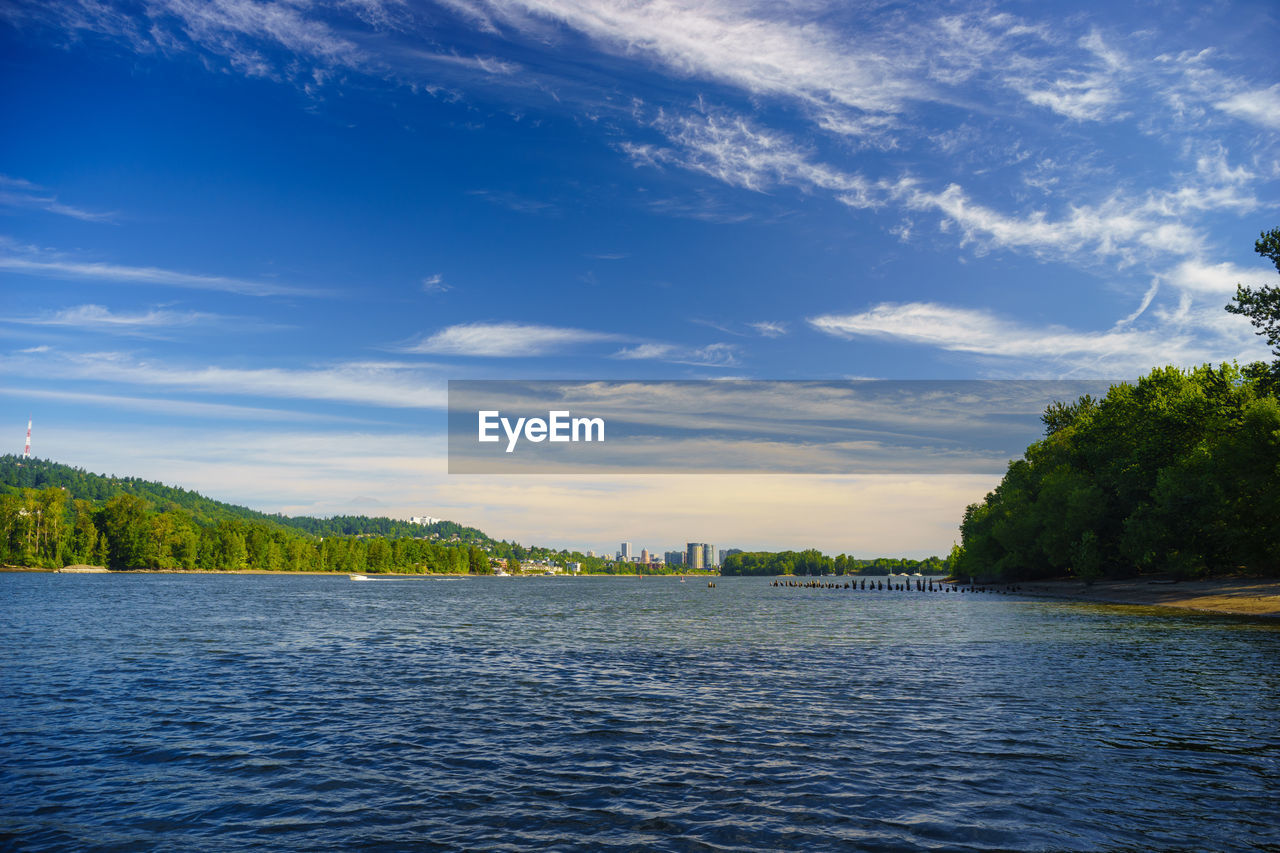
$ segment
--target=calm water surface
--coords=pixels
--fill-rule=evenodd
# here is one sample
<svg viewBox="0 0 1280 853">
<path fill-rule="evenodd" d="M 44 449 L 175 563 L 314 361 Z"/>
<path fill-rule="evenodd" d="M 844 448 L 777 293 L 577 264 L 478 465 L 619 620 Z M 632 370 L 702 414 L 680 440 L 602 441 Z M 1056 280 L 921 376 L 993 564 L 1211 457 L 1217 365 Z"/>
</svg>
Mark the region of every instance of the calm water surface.
<svg viewBox="0 0 1280 853">
<path fill-rule="evenodd" d="M 294 849 L 1031 850 L 1280 849 L 1280 625 L 1249 620 L 977 595 L 775 589 L 764 579 L 719 579 L 718 585 L 651 578 L 389 580 L 358 584 L 341 577 L 0 574 L 0 846 L 19 849 Z"/>
</svg>

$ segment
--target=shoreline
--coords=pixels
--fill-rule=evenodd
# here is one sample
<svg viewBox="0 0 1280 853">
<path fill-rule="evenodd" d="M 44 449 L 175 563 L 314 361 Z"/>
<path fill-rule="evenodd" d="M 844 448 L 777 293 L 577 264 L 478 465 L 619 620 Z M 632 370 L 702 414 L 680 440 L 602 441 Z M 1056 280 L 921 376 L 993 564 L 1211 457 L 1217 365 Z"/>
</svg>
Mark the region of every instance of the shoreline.
<svg viewBox="0 0 1280 853">
<path fill-rule="evenodd" d="M 1232 578 L 1175 582 L 1139 578 L 1126 580 L 1098 581 L 1088 586 L 1081 581 L 1069 580 L 1020 582 L 1018 595 L 1084 603 L 1160 607 L 1216 614 L 1274 619 L 1280 618 L 1280 580 L 1264 578 Z"/>
<path fill-rule="evenodd" d="M 1173 582 L 1146 577 L 1123 580 L 1098 581 L 1089 586 L 1077 580 L 1024 581 L 1017 584 L 1020 596 L 1080 603 L 1156 607 L 1215 614 L 1280 620 L 1280 579 L 1258 578 L 1229 578 Z M 94 574 L 131 575 L 160 574 L 199 576 L 228 575 L 346 577 L 354 573 L 345 571 L 228 570 L 212 571 L 169 569 L 107 570 L 93 566 Z M 496 577 L 463 573 L 365 573 L 371 579 L 421 580 Z M 56 569 L 16 566 L 0 566 L 0 573 L 61 573 Z M 583 574 L 576 577 L 607 577 L 636 579 L 638 575 Z M 679 575 L 644 575 L 645 578 L 675 578 Z M 91 567 L 76 567 L 84 571 Z"/>
<path fill-rule="evenodd" d="M 161 574 L 192 576 L 238 575 L 281 576 L 346 577 L 353 575 L 364 575 L 372 579 L 416 579 L 505 577 L 493 574 L 453 573 L 423 573 L 332 571 L 249 570 L 126 569 L 112 570 L 103 567 L 71 566 L 55 569 L 23 566 L 3 565 L 0 569 L 0 573 L 46 573 L 132 575 Z M 654 574 L 584 573 L 576 575 L 562 573 L 550 576 L 538 573 L 504 575 L 513 578 L 573 577 L 660 578 L 679 578 L 678 574 Z M 718 578 L 720 575 L 686 574 L 685 578 Z"/>
</svg>

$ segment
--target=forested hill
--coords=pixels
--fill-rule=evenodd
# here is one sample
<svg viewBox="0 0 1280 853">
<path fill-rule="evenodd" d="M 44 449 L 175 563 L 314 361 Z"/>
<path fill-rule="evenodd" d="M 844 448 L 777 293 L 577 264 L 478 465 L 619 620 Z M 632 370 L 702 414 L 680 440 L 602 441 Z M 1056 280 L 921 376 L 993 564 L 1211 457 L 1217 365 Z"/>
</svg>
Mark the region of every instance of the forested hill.
<svg viewBox="0 0 1280 853">
<path fill-rule="evenodd" d="M 388 538 L 427 537 L 485 545 L 493 542 L 483 531 L 445 520 L 426 526 L 383 517 L 345 516 L 322 518 L 264 513 L 245 507 L 213 500 L 196 492 L 138 478 L 90 473 L 82 469 L 38 458 L 24 460 L 16 454 L 0 456 L 0 494 L 17 494 L 23 489 L 63 488 L 72 500 L 85 500 L 98 507 L 122 493 L 139 497 L 155 512 L 179 507 L 201 525 L 210 525 L 223 520 L 233 520 L 263 522 L 306 532 L 315 536 L 380 536 Z"/>
</svg>

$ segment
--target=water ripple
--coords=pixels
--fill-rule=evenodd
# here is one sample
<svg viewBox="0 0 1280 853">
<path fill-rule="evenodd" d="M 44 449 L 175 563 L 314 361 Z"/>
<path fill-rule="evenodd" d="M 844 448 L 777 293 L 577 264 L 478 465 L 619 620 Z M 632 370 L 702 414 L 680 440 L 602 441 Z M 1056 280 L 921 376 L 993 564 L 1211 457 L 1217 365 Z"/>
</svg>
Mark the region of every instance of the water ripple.
<svg viewBox="0 0 1280 853">
<path fill-rule="evenodd" d="M 1280 776 L 1280 630 L 1266 623 L 1004 598 L 777 590 L 758 579 L 722 579 L 715 590 L 663 580 L 600 579 L 353 584 L 341 578 L 14 575 L 0 575 L 4 645 L 0 652 L 0 847 L 36 850 L 433 850 L 1022 850 L 1275 849 L 1280 841 L 1273 809 Z"/>
</svg>

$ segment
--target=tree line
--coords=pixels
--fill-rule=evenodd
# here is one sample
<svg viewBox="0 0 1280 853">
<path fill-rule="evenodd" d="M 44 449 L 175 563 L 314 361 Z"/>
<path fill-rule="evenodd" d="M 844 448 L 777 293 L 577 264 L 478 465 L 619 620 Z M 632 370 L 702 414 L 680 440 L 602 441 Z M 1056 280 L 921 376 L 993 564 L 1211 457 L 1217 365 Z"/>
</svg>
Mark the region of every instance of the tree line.
<svg viewBox="0 0 1280 853">
<path fill-rule="evenodd" d="M 729 555 L 721 568 L 721 574 L 726 576 L 827 575 L 883 575 L 894 573 L 946 574 L 948 570 L 947 561 L 935 556 L 922 560 L 882 557 L 870 559 L 857 558 L 842 554 L 832 558 L 815 549 L 807 549 L 802 551 L 760 552 L 746 552 Z"/>
<path fill-rule="evenodd" d="M 490 573 L 490 552 L 508 553 L 507 543 L 495 543 L 479 530 L 444 521 L 431 525 L 416 525 L 392 519 L 349 516 L 321 519 L 267 514 L 210 499 L 198 493 L 136 478 L 100 475 L 46 460 L 0 456 L 0 564 L 53 568 L 80 563 L 119 569 L 246 570 L 376 572 Z"/>
<path fill-rule="evenodd" d="M 391 538 L 428 537 L 490 545 L 494 542 L 480 530 L 444 520 L 426 526 L 392 518 L 344 515 L 322 518 L 265 513 L 245 507 L 217 501 L 193 491 L 133 477 L 94 474 L 79 468 L 41 459 L 24 459 L 12 454 L 0 457 L 0 492 L 59 487 L 78 498 L 101 504 L 120 493 L 136 495 L 152 507 L 179 507 L 204 526 L 226 518 L 269 523 L 299 530 L 320 537 L 375 535 Z"/>
<path fill-rule="evenodd" d="M 49 568 L 81 563 L 121 570 L 140 569 L 237 571 L 242 570 L 439 573 L 490 573 L 490 555 L 476 544 L 449 544 L 413 537 L 391 539 L 375 536 L 318 537 L 268 522 L 229 518 L 203 523 L 188 510 L 172 506 L 157 511 L 138 495 L 119 494 L 100 504 L 71 496 L 61 487 L 52 486 L 42 489 L 23 489 L 0 496 L 0 563 Z"/>
</svg>

